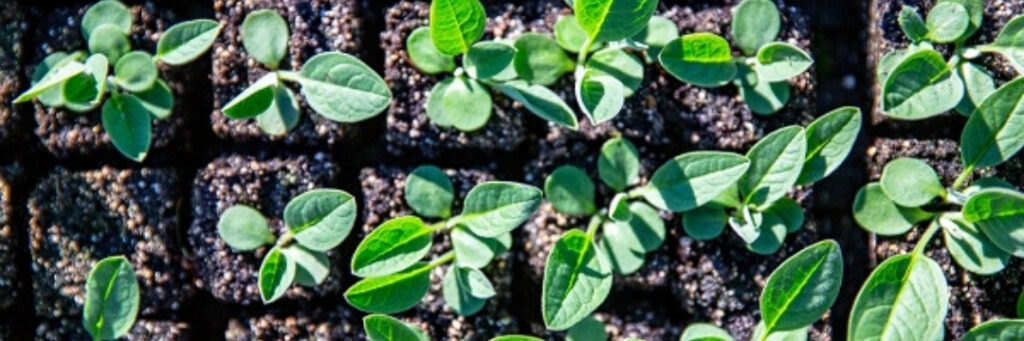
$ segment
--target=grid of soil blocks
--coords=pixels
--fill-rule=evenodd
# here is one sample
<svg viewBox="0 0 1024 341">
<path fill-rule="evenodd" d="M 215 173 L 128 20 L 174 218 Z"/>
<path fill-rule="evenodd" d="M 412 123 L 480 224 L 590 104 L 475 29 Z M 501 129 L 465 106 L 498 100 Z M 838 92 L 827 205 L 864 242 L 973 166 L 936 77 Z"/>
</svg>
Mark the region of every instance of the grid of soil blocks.
<svg viewBox="0 0 1024 341">
<path fill-rule="evenodd" d="M 295 91 L 300 111 L 298 124 L 287 134 L 280 136 L 270 136 L 261 131 L 254 119 L 237 120 L 228 118 L 219 110 L 268 71 L 263 65 L 250 58 L 242 45 L 241 26 L 246 14 L 259 9 L 272 9 L 282 16 L 288 24 L 290 35 L 287 52 L 281 64 L 281 69 L 299 70 L 305 61 L 322 52 L 338 51 L 352 54 L 364 60 L 367 55 L 363 41 L 364 29 L 363 9 L 358 0 L 214 0 L 215 19 L 226 25 L 212 48 L 213 64 L 212 84 L 213 88 L 213 112 L 210 117 L 214 133 L 219 137 L 237 142 L 254 141 L 281 141 L 287 145 L 328 146 L 344 141 L 357 133 L 356 125 L 335 122 L 316 114 L 306 103 L 299 91 Z"/>
<path fill-rule="evenodd" d="M 138 319 L 123 339 L 130 341 L 185 341 L 194 340 L 189 323 L 163 320 Z M 82 326 L 82 321 L 78 319 L 57 319 L 41 322 L 36 329 L 34 339 L 38 341 L 88 340 L 92 339 Z"/>
<path fill-rule="evenodd" d="M 0 104 L 0 146 L 10 146 L 14 140 L 22 138 L 26 133 L 23 112 L 9 105 L 23 88 L 20 76 L 20 63 L 23 52 L 23 36 L 27 28 L 27 22 L 24 17 L 24 13 L 17 2 L 5 2 L 0 4 Z"/>
<path fill-rule="evenodd" d="M 264 340 L 363 340 L 362 323 L 360 317 L 356 316 L 351 309 L 342 305 L 331 308 L 306 308 L 298 309 L 294 314 L 276 310 L 264 313 L 247 313 L 240 317 L 230 319 L 228 326 L 223 335 L 226 340 L 241 341 Z"/>
<path fill-rule="evenodd" d="M 179 252 L 177 229 L 178 223 L 177 206 L 183 194 L 179 192 L 179 177 L 174 171 L 162 169 L 121 170 L 105 167 L 99 170 L 74 172 L 58 168 L 38 184 L 28 201 L 35 312 L 40 317 L 73 319 L 80 316 L 85 293 L 84 283 L 95 263 L 108 256 L 125 255 L 135 269 L 141 292 L 140 317 L 172 314 L 183 309 L 194 293 L 188 268 Z"/>
<path fill-rule="evenodd" d="M 217 158 L 199 171 L 194 180 L 192 193 L 193 219 L 187 233 L 197 273 L 196 286 L 209 292 L 215 298 L 224 303 L 247 305 L 262 305 L 258 285 L 258 274 L 263 258 L 270 248 L 266 246 L 251 252 L 239 252 L 232 249 L 218 236 L 217 225 L 221 212 L 236 204 L 246 204 L 258 210 L 267 217 L 272 231 L 278 236 L 286 230 L 281 213 L 291 199 L 308 190 L 334 186 L 340 167 L 325 154 L 312 155 L 257 156 L 241 155 L 228 155 Z M 331 274 L 324 283 L 314 288 L 292 285 L 285 295 L 284 300 L 309 300 L 340 299 L 343 288 L 342 279 L 347 272 L 348 259 L 339 249 L 326 252 L 331 264 Z"/>
<path fill-rule="evenodd" d="M 9 308 L 14 304 L 18 297 L 19 290 L 19 279 L 16 266 L 17 248 L 21 245 L 16 238 L 15 229 L 12 223 L 12 217 L 13 209 L 11 199 L 11 187 L 3 177 L 0 177 L 0 292 L 7 293 L 0 298 L 0 309 L 5 309 Z M 0 335 L 4 335 L 1 331 Z"/>
<path fill-rule="evenodd" d="M 948 314 L 945 319 L 947 338 L 960 339 L 971 328 L 981 322 L 999 318 L 1013 318 L 1017 316 L 1015 308 L 1024 277 L 1024 262 L 1014 257 L 1006 268 L 995 275 L 985 276 L 971 273 L 956 264 L 945 247 L 942 238 L 936 237 L 931 242 L 925 254 L 940 264 L 951 290 Z M 868 171 L 872 181 L 878 181 L 885 166 L 888 162 L 901 157 L 911 157 L 921 159 L 935 168 L 945 186 L 949 186 L 962 170 L 959 148 L 955 141 L 943 139 L 900 139 L 878 138 L 868 150 Z M 869 255 L 876 264 L 895 255 L 909 253 L 915 246 L 926 226 L 921 224 L 903 236 L 889 237 L 876 236 L 869 241 Z M 1016 158 L 994 171 L 974 175 L 976 180 L 979 176 L 993 176 L 1006 179 L 1019 188 L 1024 182 L 1020 175 L 1024 173 L 1020 158 Z"/>
<path fill-rule="evenodd" d="M 35 101 L 34 114 L 37 125 L 35 132 L 45 148 L 52 154 L 61 159 L 80 160 L 119 160 L 124 159 L 116 150 L 102 126 L 100 108 L 84 113 L 78 113 L 61 108 L 50 108 Z M 159 78 L 166 81 L 175 97 L 172 113 L 167 119 L 154 119 L 150 154 L 156 159 L 174 161 L 173 155 L 189 149 L 189 126 L 194 126 L 195 113 L 200 101 L 196 98 L 203 98 L 201 88 L 210 67 L 200 59 L 196 62 L 174 67 L 158 62 Z M 35 25 L 31 31 L 33 46 L 27 59 L 32 63 L 25 67 L 24 78 L 30 79 L 37 64 L 50 54 L 62 51 L 88 50 L 80 30 L 82 17 L 91 4 L 79 4 L 71 6 L 52 8 L 34 8 Z M 165 30 L 172 25 L 189 18 L 178 17 L 169 5 L 149 0 L 136 4 L 127 4 L 133 16 L 132 32 L 128 37 L 133 49 L 151 53 L 156 50 L 157 41 Z"/>
<path fill-rule="evenodd" d="M 510 252 L 497 257 L 486 267 L 482 269 L 494 286 L 497 296 L 490 298 L 482 310 L 471 316 L 460 316 L 446 306 L 441 289 L 442 279 L 449 266 L 436 267 L 431 273 L 431 287 L 419 305 L 404 313 L 398 314 L 398 317 L 425 330 L 432 340 L 485 340 L 504 334 L 516 333 L 519 327 L 511 309 L 521 304 L 512 300 L 513 278 L 513 258 Z M 359 173 L 364 199 L 362 206 L 365 223 L 362 229 L 363 234 L 368 234 L 381 223 L 400 216 L 414 214 L 404 201 L 404 191 L 407 174 L 413 169 L 385 166 L 366 168 Z M 482 182 L 496 180 L 492 166 L 472 169 L 449 169 L 443 170 L 452 180 L 456 195 L 452 212 L 460 212 L 462 200 L 472 187 Z M 446 234 L 437 234 L 430 255 L 438 256 L 452 249 L 451 243 Z"/>
</svg>

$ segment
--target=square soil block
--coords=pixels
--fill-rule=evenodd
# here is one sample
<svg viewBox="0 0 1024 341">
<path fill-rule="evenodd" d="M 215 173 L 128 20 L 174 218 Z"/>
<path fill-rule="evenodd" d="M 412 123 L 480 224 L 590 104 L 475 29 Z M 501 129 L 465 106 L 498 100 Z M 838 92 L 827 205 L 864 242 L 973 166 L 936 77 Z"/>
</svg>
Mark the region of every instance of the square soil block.
<svg viewBox="0 0 1024 341">
<path fill-rule="evenodd" d="M 870 7 L 867 48 L 868 79 L 872 81 L 873 103 L 870 122 L 887 131 L 902 135 L 912 131 L 923 136 L 943 138 L 958 138 L 960 130 L 966 120 L 963 116 L 953 110 L 926 120 L 910 121 L 886 118 L 881 109 L 881 94 L 882 80 L 877 78 L 877 64 L 884 54 L 892 50 L 906 48 L 910 42 L 899 26 L 898 15 L 904 6 L 915 6 L 923 18 L 935 4 L 935 0 L 872 0 Z M 985 11 L 982 27 L 965 43 L 969 46 L 991 43 L 1008 21 L 1024 12 L 1024 2 L 1010 0 L 985 0 Z M 975 61 L 981 63 L 994 77 L 998 86 L 1016 77 L 1017 73 L 1004 57 L 995 54 L 987 53 Z M 951 45 L 936 45 L 939 52 L 948 58 L 952 50 Z"/>
<path fill-rule="evenodd" d="M 125 255 L 132 264 L 140 285 L 141 297 L 140 316 L 173 313 L 183 309 L 194 292 L 188 267 L 183 261 L 178 244 L 178 206 L 183 197 L 178 176 L 174 171 L 163 169 L 119 170 L 106 167 L 99 170 L 78 172 L 57 169 L 37 185 L 28 201 L 35 310 L 37 315 L 50 318 L 70 318 L 80 315 L 85 293 L 84 284 L 94 264 L 107 256 Z"/>
<path fill-rule="evenodd" d="M 356 0 L 216 0 L 212 2 L 216 19 L 225 25 L 212 49 L 213 59 L 213 111 L 210 117 L 214 133 L 219 137 L 237 142 L 260 141 L 280 141 L 289 145 L 318 146 L 333 145 L 351 137 L 360 129 L 359 125 L 338 123 L 319 115 L 307 105 L 297 86 L 293 88 L 300 106 L 299 122 L 288 134 L 281 136 L 269 136 L 260 130 L 254 119 L 235 120 L 227 117 L 219 110 L 268 71 L 263 65 L 250 58 L 242 45 L 241 26 L 247 14 L 258 9 L 272 9 L 281 15 L 288 24 L 290 35 L 287 52 L 280 69 L 298 71 L 305 61 L 319 53 L 335 51 L 348 53 L 364 60 L 369 55 L 364 49 L 364 15 L 361 2 Z"/>
<path fill-rule="evenodd" d="M 986 276 L 974 274 L 959 266 L 951 257 L 941 237 L 937 234 L 931 242 L 925 254 L 940 264 L 951 290 L 949 312 L 945 319 L 947 337 L 958 341 L 971 328 L 982 322 L 1000 318 L 1015 318 L 1017 299 L 1024 284 L 1024 262 L 1014 257 L 1004 270 L 994 275 Z M 886 163 L 901 157 L 912 157 L 920 159 L 932 165 L 940 176 L 944 185 L 949 186 L 962 170 L 958 145 L 953 140 L 933 139 L 892 139 L 878 138 L 868 150 L 868 169 L 872 181 L 878 181 Z M 891 237 L 873 236 L 869 239 L 868 252 L 874 266 L 893 256 L 911 252 L 926 227 L 923 222 L 904 235 Z M 993 176 L 1006 179 L 1019 188 L 1024 182 L 1021 176 L 1024 172 L 1020 158 L 1016 158 L 1001 166 L 980 176 Z M 974 179 L 979 178 L 979 174 L 975 174 Z"/>
<path fill-rule="evenodd" d="M 13 209 L 11 199 L 11 187 L 3 177 L 0 177 L 0 292 L 7 293 L 0 298 L 0 309 L 5 309 L 14 305 L 18 298 L 21 286 L 16 264 L 19 248 L 21 245 L 12 222 Z"/>
<path fill-rule="evenodd" d="M 119 340 L 138 341 L 184 341 L 193 340 L 191 329 L 188 323 L 183 322 L 145 319 L 138 319 L 126 335 Z M 56 319 L 40 322 L 36 329 L 35 340 L 42 341 L 85 340 L 89 340 L 90 336 L 83 326 L 81 319 Z"/>
<path fill-rule="evenodd" d="M 24 14 L 17 2 L 2 2 L 0 6 L 0 146 L 7 147 L 17 140 L 24 138 L 28 133 L 28 128 L 22 111 L 9 104 L 26 88 L 20 77 L 21 67 L 21 60 L 23 52 L 23 36 L 28 27 Z"/>
<path fill-rule="evenodd" d="M 98 160 L 126 160 L 114 147 L 102 126 L 101 117 L 101 106 L 89 112 L 79 113 L 59 108 L 46 107 L 35 101 L 34 108 L 37 125 L 35 132 L 46 149 L 57 158 L 93 161 Z M 191 63 L 179 67 L 158 63 L 160 78 L 166 81 L 175 97 L 174 110 L 169 118 L 153 120 L 152 139 L 149 159 L 155 159 L 173 162 L 178 152 L 188 150 L 188 127 L 194 127 L 199 123 L 195 114 L 203 101 L 208 65 L 202 57 Z M 82 17 L 91 4 L 52 8 L 35 8 L 36 25 L 31 32 L 34 43 L 28 60 L 33 64 L 25 66 L 24 78 L 30 79 L 37 64 L 53 52 L 87 50 L 86 42 L 81 35 L 81 23 Z M 128 7 L 133 15 L 132 33 L 129 37 L 133 50 L 155 53 L 157 41 L 164 31 L 172 25 L 188 19 L 176 16 L 168 7 L 153 1 L 146 1 Z"/>
<path fill-rule="evenodd" d="M 302 307 L 293 312 L 287 312 L 275 309 L 264 313 L 244 313 L 238 317 L 231 318 L 223 335 L 226 340 L 237 341 L 276 340 L 363 340 L 362 320 L 352 309 L 344 305 L 338 305 L 332 308 L 310 307 Z"/>
<path fill-rule="evenodd" d="M 460 316 L 447 307 L 443 298 L 441 284 L 443 276 L 450 266 L 436 267 L 431 273 L 431 288 L 418 306 L 396 315 L 407 322 L 417 325 L 429 334 L 431 340 L 486 340 L 497 336 L 517 332 L 518 325 L 510 308 L 519 305 L 513 298 L 513 259 L 509 252 L 496 258 L 483 270 L 494 286 L 498 296 L 490 298 L 482 310 L 471 316 Z M 382 166 L 375 168 L 365 168 L 359 173 L 363 190 L 364 202 L 361 206 L 364 212 L 365 222 L 362 231 L 367 234 L 380 224 L 393 218 L 414 213 L 405 203 L 403 197 L 406 177 L 411 168 Z M 493 166 L 480 169 L 445 169 L 446 173 L 452 180 L 456 195 L 453 214 L 461 213 L 462 200 L 472 187 L 482 182 L 497 180 L 493 173 Z M 452 249 L 451 242 L 446 234 L 437 234 L 434 239 L 434 243 L 429 257 L 436 257 Z"/>
<path fill-rule="evenodd" d="M 187 237 L 193 253 L 195 266 L 198 276 L 197 286 L 208 291 L 220 302 L 247 305 L 262 304 L 258 287 L 258 274 L 264 255 L 271 249 L 268 245 L 251 252 L 238 252 L 230 248 L 218 235 L 216 226 L 222 212 L 236 204 L 245 204 L 255 208 L 268 218 L 273 232 L 278 236 L 287 229 L 282 218 L 282 212 L 291 199 L 309 190 L 336 186 L 336 178 L 340 168 L 325 154 L 318 153 L 314 155 L 257 156 L 241 155 L 227 155 L 214 160 L 198 172 L 194 180 L 192 192 L 193 218 Z M 348 255 L 343 255 L 339 248 L 326 253 L 331 262 L 331 273 L 325 282 L 313 289 L 294 284 L 286 293 L 284 300 L 320 300 L 327 299 L 340 300 L 343 288 L 343 279 L 348 277 Z"/>
</svg>

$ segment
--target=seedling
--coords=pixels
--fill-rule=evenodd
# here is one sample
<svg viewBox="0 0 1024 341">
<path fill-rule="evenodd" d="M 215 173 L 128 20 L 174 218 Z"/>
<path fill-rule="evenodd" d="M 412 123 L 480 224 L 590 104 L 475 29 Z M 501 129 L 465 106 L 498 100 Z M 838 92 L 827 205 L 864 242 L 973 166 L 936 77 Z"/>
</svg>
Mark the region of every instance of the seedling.
<svg viewBox="0 0 1024 341">
<path fill-rule="evenodd" d="M 1024 41 L 1017 38 L 1024 33 L 1024 16 L 1017 16 L 1007 23 L 994 41 L 988 44 L 970 46 L 965 43 L 981 27 L 986 3 L 982 0 L 939 0 L 929 12 L 925 21 L 915 7 L 905 5 L 899 14 L 898 21 L 904 33 L 912 43 L 906 48 L 889 51 L 880 60 L 877 67 L 877 78 L 882 86 L 881 109 L 889 117 L 908 120 L 914 120 L 932 117 L 953 109 L 965 116 L 971 116 L 996 89 L 995 82 L 989 72 L 977 61 L 986 53 L 997 53 L 1005 57 L 1018 72 L 1024 72 L 1024 56 L 1020 53 L 1024 46 Z M 952 44 L 951 57 L 946 61 L 933 44 Z"/>
<path fill-rule="evenodd" d="M 578 123 L 572 110 L 556 93 L 545 87 L 552 85 L 565 73 L 573 69 L 573 63 L 552 38 L 538 33 L 525 33 L 514 41 L 478 41 L 483 35 L 486 23 L 486 14 L 480 0 L 432 0 L 429 27 L 416 28 L 406 39 L 407 51 L 412 64 L 424 74 L 451 74 L 432 88 L 426 104 L 427 117 L 437 126 L 471 132 L 484 127 L 492 114 L 491 88 L 522 104 L 532 113 L 546 120 L 573 129 L 577 129 Z M 461 66 L 456 66 L 455 59 L 461 55 Z"/>
<path fill-rule="evenodd" d="M 93 340 L 114 340 L 125 336 L 135 322 L 138 313 L 140 302 L 139 287 L 134 270 L 128 260 L 123 256 L 113 256 L 104 259 L 95 264 L 86 281 L 86 297 L 84 306 L 82 324 Z"/>
<path fill-rule="evenodd" d="M 314 287 L 322 283 L 329 275 L 330 263 L 325 253 L 340 244 L 350 233 L 357 213 L 354 197 L 343 191 L 334 189 L 314 189 L 306 192 L 292 199 L 283 210 L 283 220 L 288 229 L 280 237 L 275 237 L 270 230 L 268 220 L 255 208 L 240 204 L 232 206 L 223 212 L 217 225 L 218 234 L 225 243 L 236 251 L 251 251 L 267 245 L 273 245 L 264 257 L 259 271 L 258 284 L 263 304 L 268 304 L 282 297 L 294 282 L 306 287 Z"/>
<path fill-rule="evenodd" d="M 371 341 L 429 341 L 430 339 L 428 335 L 417 327 L 403 322 L 395 318 L 386 315 L 378 314 L 372 314 L 364 317 L 363 324 L 367 337 Z M 542 341 L 541 339 L 533 337 L 520 335 L 509 335 L 492 338 L 490 341 Z"/>
<path fill-rule="evenodd" d="M 126 157 L 140 163 L 146 158 L 151 142 L 152 119 L 164 119 L 172 115 L 174 96 L 167 84 L 159 76 L 157 62 L 174 66 L 186 64 L 204 54 L 210 47 L 222 28 L 216 21 L 204 19 L 182 22 L 167 29 L 159 39 L 155 57 L 143 51 L 133 51 L 128 37 L 132 32 L 133 17 L 128 8 L 117 0 L 103 0 L 90 7 L 82 19 L 82 35 L 88 43 L 88 51 L 57 52 L 46 57 L 36 68 L 32 77 L 32 86 L 14 100 L 15 104 L 36 100 L 44 106 L 65 109 L 78 113 L 89 113 L 102 106 L 101 113 L 102 125 L 116 149 Z"/>
<path fill-rule="evenodd" d="M 352 55 L 340 52 L 327 52 L 318 54 L 306 61 L 298 72 L 278 69 L 288 49 L 289 34 L 287 22 L 274 10 L 263 9 L 249 13 L 242 23 L 241 32 L 244 48 L 250 57 L 270 70 L 220 109 L 229 119 L 254 119 L 263 132 L 269 135 L 284 135 L 299 123 L 299 105 L 292 90 L 285 82 L 297 83 L 306 102 L 316 113 L 331 121 L 346 123 L 357 122 L 368 119 L 382 112 L 390 103 L 392 95 L 383 79 L 364 63 Z"/>
<path fill-rule="evenodd" d="M 444 172 L 433 166 L 421 166 L 410 173 L 404 190 L 405 201 L 419 216 L 403 216 L 384 222 L 361 241 L 352 258 L 351 272 L 362 279 L 346 291 L 345 298 L 353 307 L 369 313 L 392 314 L 412 308 L 425 296 L 430 286 L 430 273 L 434 268 L 451 263 L 442 281 L 443 296 L 448 306 L 457 313 L 464 316 L 472 315 L 482 309 L 487 299 L 496 295 L 495 290 L 482 270 L 497 256 L 506 252 L 511 244 L 511 231 L 528 219 L 540 204 L 542 194 L 540 190 L 531 186 L 509 182 L 484 182 L 471 189 L 464 200 L 462 214 L 452 216 L 452 206 L 455 195 L 452 182 Z M 454 248 L 428 262 L 420 261 L 430 253 L 435 234 L 447 234 Z M 420 216 L 436 221 L 427 224 Z"/>
<path fill-rule="evenodd" d="M 829 310 L 837 298 L 842 284 L 843 274 L 843 260 L 839 245 L 834 240 L 826 240 L 812 245 L 793 255 L 780 265 L 768 278 L 760 298 L 760 314 L 762 319 L 758 324 L 751 339 L 755 341 L 778 340 L 805 340 L 809 332 L 808 328 Z M 687 327 L 679 341 L 734 341 L 728 332 L 710 324 L 698 323 Z"/>
</svg>

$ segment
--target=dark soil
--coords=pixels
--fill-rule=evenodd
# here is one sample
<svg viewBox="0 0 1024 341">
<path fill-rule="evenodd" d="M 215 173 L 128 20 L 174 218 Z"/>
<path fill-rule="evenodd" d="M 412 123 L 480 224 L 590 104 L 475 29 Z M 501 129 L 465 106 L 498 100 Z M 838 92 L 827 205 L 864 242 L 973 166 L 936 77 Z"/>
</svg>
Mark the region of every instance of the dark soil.
<svg viewBox="0 0 1024 341">
<path fill-rule="evenodd" d="M 259 9 L 274 9 L 289 23 L 290 38 L 288 51 L 280 69 L 298 71 L 306 60 L 322 52 L 337 51 L 353 54 L 362 59 L 371 54 L 365 53 L 363 9 L 357 0 L 286 0 L 282 1 L 264 0 L 251 1 L 229 0 L 214 0 L 213 5 L 216 19 L 226 25 L 213 47 L 213 112 L 210 118 L 214 133 L 219 137 L 237 142 L 254 141 L 280 141 L 289 145 L 316 146 L 330 146 L 349 138 L 360 130 L 355 125 L 338 123 L 320 116 L 305 103 L 297 85 L 294 89 L 300 105 L 300 116 L 298 125 L 284 136 L 269 136 L 260 130 L 254 119 L 234 120 L 222 115 L 220 109 L 268 71 L 264 66 L 249 57 L 242 44 L 241 25 L 247 13 Z"/>
<path fill-rule="evenodd" d="M 230 320 L 226 329 L 221 337 L 227 340 L 241 341 L 264 340 L 280 340 L 284 341 L 301 340 L 366 340 L 363 335 L 361 319 L 347 306 L 339 305 L 332 308 L 311 307 L 300 309 L 294 313 L 289 313 L 276 310 L 265 313 L 244 313 L 240 316 Z"/>
<path fill-rule="evenodd" d="M 310 155 L 262 156 L 228 155 L 216 159 L 199 171 L 194 180 L 192 192 L 192 221 L 187 233 L 188 242 L 192 249 L 192 255 L 198 275 L 196 285 L 221 302 L 246 305 L 262 304 L 257 283 L 257 276 L 264 255 L 271 249 L 268 245 L 251 252 L 240 252 L 232 250 L 219 236 L 216 228 L 221 212 L 236 204 L 244 204 L 254 207 L 269 219 L 272 231 L 278 236 L 287 229 L 281 217 L 286 204 L 293 198 L 310 189 L 335 186 L 339 167 L 325 154 Z M 336 299 L 341 295 L 343 289 L 342 280 L 347 272 L 348 258 L 338 250 L 326 252 L 331 261 L 331 274 L 323 284 L 314 288 L 293 285 L 282 300 L 321 300 L 329 297 Z"/>
<path fill-rule="evenodd" d="M 18 297 L 20 286 L 19 274 L 16 259 L 18 255 L 17 251 L 21 246 L 15 234 L 15 228 L 12 223 L 12 215 L 13 211 L 11 193 L 11 189 L 4 178 L 0 176 L 0 292 L 8 293 L 0 298 L 0 309 L 5 309 L 14 305 Z"/>
<path fill-rule="evenodd" d="M 9 105 L 25 88 L 20 75 L 21 61 L 24 47 L 22 42 L 24 33 L 28 28 L 23 12 L 18 4 L 14 2 L 5 2 L 0 5 L 0 103 L 4 104 L 0 106 L 0 146 L 7 146 L 11 143 L 24 138 L 26 134 L 24 112 L 16 109 L 13 105 Z"/>
<path fill-rule="evenodd" d="M 58 168 L 37 186 L 28 202 L 30 237 L 36 314 L 47 317 L 71 318 L 80 314 L 85 293 L 84 285 L 93 264 L 108 256 L 125 255 L 133 265 L 140 285 L 141 297 L 140 315 L 145 317 L 171 313 L 184 309 L 194 291 L 190 274 L 179 253 L 177 205 L 182 198 L 178 185 L 179 177 L 174 171 L 162 169 L 120 170 L 106 167 L 95 171 L 73 172 Z"/>
<path fill-rule="evenodd" d="M 123 339 L 131 341 L 182 341 L 193 340 L 191 327 L 188 323 L 163 320 L 139 319 Z M 42 341 L 85 340 L 91 339 L 89 335 L 83 327 L 81 319 L 56 319 L 41 322 L 36 329 L 35 340 Z"/>
</svg>

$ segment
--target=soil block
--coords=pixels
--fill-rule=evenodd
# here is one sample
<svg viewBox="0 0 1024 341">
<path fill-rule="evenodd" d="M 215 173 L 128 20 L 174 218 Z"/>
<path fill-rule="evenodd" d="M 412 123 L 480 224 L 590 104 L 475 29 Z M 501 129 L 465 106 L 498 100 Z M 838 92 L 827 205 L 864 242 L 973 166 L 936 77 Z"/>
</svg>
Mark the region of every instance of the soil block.
<svg viewBox="0 0 1024 341">
<path fill-rule="evenodd" d="M 608 340 L 615 341 L 623 341 L 629 338 L 636 338 L 644 340 L 678 340 L 686 324 L 680 320 L 680 316 L 669 310 L 669 305 L 649 297 L 641 297 L 631 296 L 624 299 L 619 302 L 610 302 L 591 315 L 604 325 Z M 554 332 L 546 330 L 541 323 L 531 324 L 532 334 L 537 335 L 543 335 L 544 339 L 553 341 L 565 339 L 567 332 Z"/>
<path fill-rule="evenodd" d="M 289 313 L 278 310 L 262 313 L 244 313 L 239 317 L 231 318 L 223 335 L 226 340 L 238 341 L 275 340 L 289 341 L 296 340 L 364 340 L 361 317 L 355 315 L 352 309 L 344 305 L 338 305 L 331 308 L 314 307 L 299 309 L 293 313 Z"/>
<path fill-rule="evenodd" d="M 102 126 L 101 117 L 101 107 L 86 113 L 78 113 L 60 108 L 49 108 L 35 101 L 36 134 L 50 153 L 62 159 L 97 160 L 120 160 L 125 159 L 116 150 Z M 198 124 L 194 118 L 203 97 L 203 91 L 208 65 L 202 57 L 191 63 L 179 67 L 158 63 L 160 78 L 166 81 L 175 97 L 174 109 L 170 117 L 163 119 L 153 119 L 153 125 L 150 158 L 174 161 L 173 155 L 189 149 L 187 126 Z M 25 78 L 30 79 L 37 64 L 50 54 L 62 51 L 67 52 L 88 49 L 81 33 L 81 19 L 91 3 L 67 7 L 49 8 L 35 8 L 34 15 L 37 23 L 31 33 L 36 43 L 29 60 L 33 61 L 32 65 L 26 67 Z M 167 6 L 148 0 L 128 7 L 133 15 L 132 33 L 129 37 L 133 49 L 153 54 L 158 40 L 166 28 L 189 18 L 180 18 Z"/>
<path fill-rule="evenodd" d="M 282 212 L 289 201 L 300 194 L 312 189 L 334 187 L 339 168 L 326 154 L 318 153 L 313 155 L 258 156 L 242 155 L 228 155 L 217 158 L 199 171 L 193 182 L 192 205 L 192 222 L 186 234 L 192 251 L 198 276 L 196 286 L 208 291 L 220 302 L 248 305 L 261 303 L 258 285 L 258 272 L 264 256 L 270 249 L 268 245 L 251 252 L 239 252 L 232 249 L 219 237 L 216 226 L 221 213 L 235 204 L 244 204 L 256 208 L 269 220 L 271 229 L 277 236 L 287 230 L 282 218 Z M 314 288 L 293 285 L 286 293 L 284 300 L 340 299 L 342 291 L 342 279 L 347 276 L 348 255 L 343 256 L 339 249 L 326 252 L 331 261 L 331 274 L 324 283 Z"/>
<path fill-rule="evenodd" d="M 219 137 L 237 142 L 258 141 L 279 141 L 291 145 L 318 146 L 333 145 L 353 136 L 358 130 L 357 125 L 334 122 L 318 114 L 307 105 L 297 86 L 293 88 L 300 106 L 299 123 L 288 133 L 281 136 L 270 136 L 261 131 L 254 119 L 235 120 L 227 117 L 219 110 L 226 104 L 269 71 L 261 64 L 250 58 L 242 45 L 241 26 L 246 14 L 259 9 L 272 9 L 282 16 L 288 24 L 290 35 L 287 52 L 280 69 L 298 71 L 307 60 L 320 53 L 336 51 L 348 53 L 362 59 L 368 56 L 364 49 L 364 16 L 361 2 L 356 0 L 216 0 L 212 2 L 216 20 L 226 25 L 213 46 L 213 111 L 210 117 L 214 133 Z"/>
<path fill-rule="evenodd" d="M 183 341 L 192 340 L 190 324 L 184 322 L 147 319 L 138 319 L 129 331 L 121 340 L 136 341 Z M 83 326 L 80 317 L 70 319 L 58 319 L 42 321 L 37 327 L 35 333 L 35 340 L 42 341 L 87 340 L 92 339 Z"/>
<path fill-rule="evenodd" d="M 951 290 L 948 314 L 945 320 L 947 338 L 960 339 L 971 328 L 983 322 L 998 318 L 1016 318 L 1016 301 L 1023 285 L 1021 281 L 1024 276 L 1024 262 L 1013 256 L 1005 269 L 994 275 L 986 276 L 970 273 L 955 263 L 945 246 L 940 234 L 932 239 L 925 254 L 940 264 Z M 899 157 L 912 157 L 921 159 L 934 167 L 945 185 L 949 186 L 962 170 L 958 145 L 953 140 L 935 139 L 894 139 L 878 138 L 868 150 L 868 169 L 872 181 L 878 181 L 885 164 Z M 869 255 L 874 266 L 893 256 L 911 252 L 927 225 L 921 223 L 905 235 L 892 237 L 872 236 L 869 240 Z M 1021 160 L 1017 158 L 991 172 L 974 175 L 976 180 L 980 175 L 1004 178 L 1019 188 L 1023 184 Z"/>
<path fill-rule="evenodd" d="M 906 48 L 910 42 L 901 29 L 898 22 L 898 15 L 904 6 L 915 6 L 923 18 L 935 4 L 935 0 L 871 0 L 870 10 L 867 47 L 868 79 L 873 80 L 872 93 L 873 103 L 870 122 L 886 130 L 901 134 L 911 131 L 924 136 L 950 138 L 958 136 L 964 122 L 962 116 L 954 111 L 925 120 L 913 121 L 890 119 L 885 116 L 881 110 L 881 94 L 882 80 L 877 78 L 877 70 L 878 62 L 885 53 L 897 49 Z M 1008 21 L 1024 12 L 1024 2 L 1010 0 L 985 0 L 985 10 L 983 22 L 978 31 L 965 43 L 968 47 L 992 42 Z M 995 54 L 987 53 L 974 61 L 981 63 L 994 77 L 998 86 L 1014 78 L 1017 74 L 1005 58 Z M 937 45 L 937 50 L 948 58 L 952 51 L 952 45 Z"/>
<path fill-rule="evenodd" d="M 20 234 L 16 234 L 15 228 L 12 224 L 12 217 L 13 209 L 11 199 L 11 187 L 3 177 L 0 177 L 0 292 L 7 293 L 0 298 L 0 309 L 5 309 L 11 307 L 17 301 L 21 282 L 16 264 L 19 248 L 21 244 L 17 238 Z"/>
<path fill-rule="evenodd" d="M 28 28 L 24 15 L 18 3 L 14 2 L 2 2 L 0 6 L 0 104 L 0 146 L 7 146 L 16 140 L 24 137 L 27 133 L 26 120 L 22 111 L 16 109 L 11 103 L 24 89 L 20 73 L 23 46 L 22 42 L 24 33 Z"/>
<path fill-rule="evenodd" d="M 498 257 L 483 269 L 494 286 L 498 296 L 489 299 L 481 311 L 471 316 L 460 316 L 447 307 L 444 301 L 441 288 L 442 278 L 450 266 L 439 266 L 431 272 L 431 287 L 421 303 L 409 311 L 399 314 L 398 317 L 425 330 L 432 340 L 486 340 L 496 336 L 517 332 L 518 325 L 510 308 L 517 305 L 512 299 L 513 259 L 510 252 Z M 360 173 L 364 199 L 363 209 L 365 221 L 362 231 L 367 234 L 383 222 L 400 216 L 414 214 L 404 201 L 404 191 L 407 174 L 412 169 L 384 166 L 374 168 L 364 168 Z M 452 179 L 456 195 L 453 213 L 461 212 L 462 200 L 472 187 L 482 182 L 497 180 L 493 174 L 493 166 L 473 169 L 445 169 L 445 173 Z M 436 257 L 452 249 L 451 242 L 446 234 L 436 234 L 430 255 Z"/>
<path fill-rule="evenodd" d="M 94 264 L 107 256 L 124 255 L 129 259 L 136 273 L 141 293 L 140 316 L 173 313 L 183 309 L 194 292 L 188 267 L 183 261 L 178 244 L 178 204 L 183 197 L 179 190 L 179 177 L 174 171 L 162 169 L 121 170 L 106 167 L 93 171 L 74 172 L 59 168 L 38 184 L 28 201 L 35 310 L 40 317 L 67 318 L 80 315 L 85 293 L 84 284 Z"/>
</svg>

